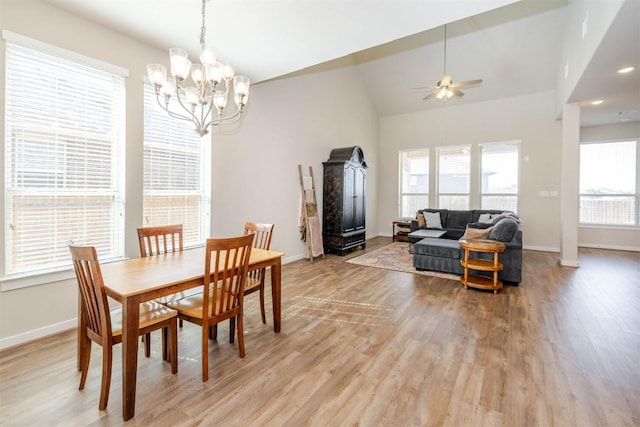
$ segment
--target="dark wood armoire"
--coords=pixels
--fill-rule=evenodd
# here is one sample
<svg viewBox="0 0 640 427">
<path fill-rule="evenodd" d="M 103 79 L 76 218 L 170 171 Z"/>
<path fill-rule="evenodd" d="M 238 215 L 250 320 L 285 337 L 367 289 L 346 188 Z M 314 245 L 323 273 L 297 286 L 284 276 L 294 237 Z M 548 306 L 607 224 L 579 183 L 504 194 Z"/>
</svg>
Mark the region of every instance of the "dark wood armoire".
<svg viewBox="0 0 640 427">
<path fill-rule="evenodd" d="M 350 250 L 360 246 L 364 249 L 366 231 L 365 227 L 366 207 L 365 193 L 366 187 L 366 166 L 362 149 L 358 146 L 333 149 L 329 158 L 324 164 L 323 193 L 323 243 L 325 252 L 343 255 Z"/>
</svg>

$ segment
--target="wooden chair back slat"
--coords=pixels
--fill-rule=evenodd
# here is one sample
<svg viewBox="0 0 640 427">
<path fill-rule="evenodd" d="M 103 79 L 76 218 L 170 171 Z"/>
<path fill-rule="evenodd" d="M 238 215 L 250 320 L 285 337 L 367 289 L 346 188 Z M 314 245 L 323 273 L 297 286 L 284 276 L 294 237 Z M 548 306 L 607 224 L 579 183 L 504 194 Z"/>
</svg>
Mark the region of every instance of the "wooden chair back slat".
<svg viewBox="0 0 640 427">
<path fill-rule="evenodd" d="M 244 234 L 247 235 L 252 234 L 254 238 L 252 246 L 260 249 L 269 250 L 271 242 L 274 226 L 274 224 L 260 223 L 246 221 L 244 227 Z M 249 272 L 249 276 L 258 280 L 263 280 L 265 269 L 260 269 Z"/>
<path fill-rule="evenodd" d="M 157 226 L 145 227 L 140 227 L 137 229 L 139 241 L 140 256 L 143 257 L 181 251 L 183 250 L 183 227 L 181 223 L 176 225 Z"/>
<path fill-rule="evenodd" d="M 229 318 L 235 316 L 240 309 L 244 290 L 244 284 L 247 274 L 253 236 L 249 235 L 239 236 L 240 237 L 227 238 L 207 239 L 204 277 L 209 279 L 208 287 L 209 291 L 204 293 L 203 309 L 211 308 L 205 317 L 214 318 Z"/>
</svg>

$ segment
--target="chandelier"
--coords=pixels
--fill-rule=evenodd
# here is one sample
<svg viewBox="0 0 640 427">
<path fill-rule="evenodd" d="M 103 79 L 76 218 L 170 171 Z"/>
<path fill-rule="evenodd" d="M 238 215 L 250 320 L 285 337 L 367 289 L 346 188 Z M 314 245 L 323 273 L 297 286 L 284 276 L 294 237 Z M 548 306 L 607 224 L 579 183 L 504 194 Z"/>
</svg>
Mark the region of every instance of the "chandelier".
<svg viewBox="0 0 640 427">
<path fill-rule="evenodd" d="M 234 76 L 234 71 L 231 66 L 217 62 L 215 54 L 205 43 L 205 12 L 207 0 L 202 0 L 202 23 L 200 35 L 200 64 L 192 63 L 189 59 L 186 51 L 179 48 L 173 48 L 169 49 L 171 77 L 167 77 L 167 68 L 160 64 L 147 64 L 147 74 L 150 81 L 154 84 L 157 101 L 161 108 L 174 118 L 193 122 L 201 137 L 207 134 L 209 126 L 217 126 L 224 123 L 233 123 L 238 121 L 248 100 L 250 81 L 248 77 L 240 75 Z M 233 96 L 236 106 L 235 112 L 230 113 L 225 111 L 230 90 L 233 83 Z M 187 79 L 190 74 L 193 86 L 187 86 Z"/>
</svg>

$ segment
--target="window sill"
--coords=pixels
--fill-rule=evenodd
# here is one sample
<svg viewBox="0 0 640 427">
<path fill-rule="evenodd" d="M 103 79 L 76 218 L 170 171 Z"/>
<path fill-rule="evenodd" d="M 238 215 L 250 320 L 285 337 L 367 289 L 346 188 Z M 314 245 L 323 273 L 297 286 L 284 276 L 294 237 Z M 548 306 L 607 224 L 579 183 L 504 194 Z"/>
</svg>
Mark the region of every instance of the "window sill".
<svg viewBox="0 0 640 427">
<path fill-rule="evenodd" d="M 640 231 L 640 226 L 636 225 L 623 225 L 601 224 L 582 224 L 582 223 L 578 225 L 579 228 L 592 229 L 616 230 L 621 230 Z"/>
<path fill-rule="evenodd" d="M 36 286 L 68 280 L 75 279 L 75 273 L 72 267 L 70 266 L 55 270 L 50 270 L 46 272 L 32 273 L 27 273 L 8 277 L 0 278 L 0 292 L 5 292 Z M 117 262 L 127 258 L 117 260 L 101 262 L 101 264 L 105 264 L 109 262 Z"/>
</svg>

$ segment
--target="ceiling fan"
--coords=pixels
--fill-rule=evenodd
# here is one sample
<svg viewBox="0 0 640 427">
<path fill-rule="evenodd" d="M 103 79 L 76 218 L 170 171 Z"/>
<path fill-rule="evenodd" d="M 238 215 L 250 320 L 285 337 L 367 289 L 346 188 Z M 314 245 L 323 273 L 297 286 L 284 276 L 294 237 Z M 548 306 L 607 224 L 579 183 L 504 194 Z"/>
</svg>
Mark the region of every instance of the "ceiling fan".
<svg viewBox="0 0 640 427">
<path fill-rule="evenodd" d="M 461 87 L 476 85 L 482 83 L 482 79 L 471 80 L 467 81 L 454 83 L 451 76 L 446 73 L 446 51 L 447 29 L 445 23 L 444 28 L 444 69 L 443 76 L 440 81 L 438 81 L 436 86 L 432 86 L 412 88 L 414 90 L 419 90 L 421 91 L 426 90 L 430 92 L 423 99 L 424 102 L 434 97 L 445 103 L 453 96 L 461 97 L 465 94 L 458 89 Z"/>
</svg>

